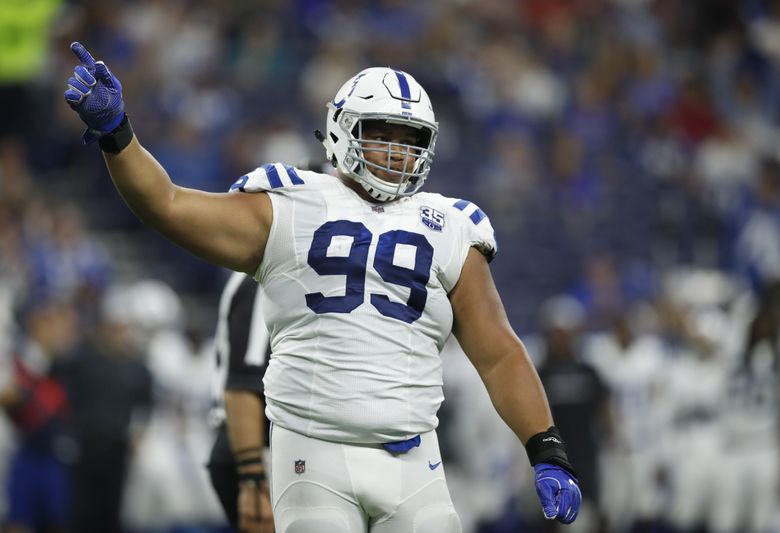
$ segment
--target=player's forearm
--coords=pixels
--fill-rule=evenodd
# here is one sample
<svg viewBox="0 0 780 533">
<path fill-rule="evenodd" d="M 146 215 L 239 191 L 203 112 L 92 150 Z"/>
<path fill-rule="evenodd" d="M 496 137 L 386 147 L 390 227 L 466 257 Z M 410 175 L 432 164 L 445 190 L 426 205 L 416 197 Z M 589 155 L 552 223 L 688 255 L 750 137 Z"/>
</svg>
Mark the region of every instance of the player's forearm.
<svg viewBox="0 0 780 533">
<path fill-rule="evenodd" d="M 135 215 L 145 223 L 157 228 L 164 224 L 175 194 L 175 187 L 165 170 L 148 151 L 142 147 L 135 136 L 128 146 L 123 149 L 119 154 L 103 153 L 106 164 L 112 179 L 118 191 Z"/>
<path fill-rule="evenodd" d="M 546 396 L 540 380 L 530 360 L 524 350 L 512 350 L 481 376 L 494 406 L 501 417 L 520 439 L 525 444 L 530 437 L 549 428 L 553 422 Z"/>
<path fill-rule="evenodd" d="M 253 392 L 245 391 L 235 391 L 227 390 L 224 394 L 225 407 L 227 416 L 227 428 L 230 445 L 235 457 L 239 459 L 251 457 L 257 457 L 262 458 L 262 451 L 265 445 L 264 418 L 264 403 L 261 396 Z"/>
</svg>

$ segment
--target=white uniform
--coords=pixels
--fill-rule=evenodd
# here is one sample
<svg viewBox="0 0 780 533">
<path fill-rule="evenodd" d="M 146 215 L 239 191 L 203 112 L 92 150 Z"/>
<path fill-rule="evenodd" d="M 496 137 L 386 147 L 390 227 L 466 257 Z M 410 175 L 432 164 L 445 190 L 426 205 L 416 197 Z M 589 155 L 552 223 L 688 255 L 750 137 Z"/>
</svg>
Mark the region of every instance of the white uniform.
<svg viewBox="0 0 780 533">
<path fill-rule="evenodd" d="M 271 337 L 272 359 L 264 379 L 268 418 L 276 425 L 319 439 L 351 443 L 377 443 L 402 441 L 437 427 L 436 413 L 442 400 L 442 374 L 439 353 L 452 328 L 452 309 L 447 295 L 456 284 L 469 249 L 474 245 L 491 260 L 496 252 L 494 233 L 487 216 L 474 204 L 426 192 L 385 204 L 369 203 L 335 177 L 276 164 L 263 166 L 238 180 L 231 189 L 247 192 L 268 191 L 273 204 L 273 222 L 263 260 L 255 276 L 265 289 L 264 314 Z"/>
<path fill-rule="evenodd" d="M 714 532 L 750 531 L 760 532 L 777 531 L 772 525 L 773 516 L 777 511 L 777 495 L 780 488 L 778 450 L 778 404 L 780 400 L 778 393 L 778 371 L 776 367 L 776 348 L 765 340 L 756 344 L 749 362 L 740 361 L 731 374 L 724 394 L 722 427 L 723 443 L 722 459 L 718 464 L 723 481 L 715 486 L 715 502 L 710 528 Z"/>
<path fill-rule="evenodd" d="M 453 316 L 448 294 L 457 283 L 468 252 L 474 245 L 490 260 L 497 253 L 493 230 L 485 214 L 475 204 L 425 192 L 383 204 L 368 202 L 337 178 L 276 164 L 263 166 L 238 180 L 231 189 L 247 192 L 268 191 L 273 205 L 273 221 L 263 260 L 254 276 L 265 288 L 263 311 L 271 338 L 272 357 L 264 379 L 268 419 L 273 423 L 271 438 L 271 495 L 276 531 L 283 533 L 395 533 L 415 531 L 430 533 L 460 533 L 461 526 L 449 495 L 435 431 L 438 421 L 436 414 L 443 399 L 440 352 L 451 331 Z M 405 453 L 391 453 L 380 444 L 406 441 L 419 435 L 420 443 Z"/>
<path fill-rule="evenodd" d="M 620 531 L 627 529 L 635 522 L 648 522 L 656 519 L 662 507 L 662 493 L 658 480 L 661 462 L 663 426 L 659 403 L 663 385 L 669 378 L 663 343 L 656 336 L 647 335 L 637 338 L 628 346 L 622 346 L 611 332 L 590 336 L 586 343 L 586 357 L 609 386 L 611 406 L 614 418 L 614 439 L 602 448 L 600 468 L 602 479 L 600 499 L 603 509 L 613 530 Z"/>
</svg>

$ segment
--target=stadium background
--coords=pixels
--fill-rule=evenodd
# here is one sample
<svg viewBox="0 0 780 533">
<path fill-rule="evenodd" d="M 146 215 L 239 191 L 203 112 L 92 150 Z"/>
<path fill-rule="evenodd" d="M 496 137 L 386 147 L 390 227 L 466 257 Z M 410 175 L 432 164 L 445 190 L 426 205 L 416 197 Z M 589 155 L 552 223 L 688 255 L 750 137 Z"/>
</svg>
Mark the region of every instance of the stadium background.
<svg viewBox="0 0 780 533">
<path fill-rule="evenodd" d="M 319 165 L 324 154 L 311 133 L 323 123 L 326 102 L 345 79 L 368 65 L 389 65 L 411 72 L 429 92 L 441 127 L 435 162 L 426 190 L 475 201 L 492 219 L 501 251 L 492 268 L 511 321 L 550 380 L 546 385 L 564 432 L 591 487 L 591 508 L 575 531 L 677 530 L 750 531 L 747 514 L 769 516 L 778 531 L 777 443 L 778 297 L 769 288 L 780 279 L 780 128 L 780 4 L 766 0 L 453 0 L 436 2 L 316 0 L 246 2 L 133 0 L 113 1 L 4 0 L 0 5 L 0 355 L 6 361 L 28 334 L 18 311 L 52 299 L 78 314 L 68 343 L 106 322 L 127 324 L 154 379 L 154 408 L 127 481 L 126 527 L 135 531 L 213 531 L 221 524 L 201 469 L 211 439 L 205 421 L 209 400 L 210 351 L 218 295 L 227 273 L 190 257 L 138 223 L 113 189 L 97 149 L 79 145 L 83 126 L 62 100 L 63 85 L 75 61 L 67 45 L 77 39 L 107 63 L 123 84 L 126 104 L 139 137 L 179 185 L 223 192 L 240 175 L 268 161 Z M 442 414 L 442 436 L 450 463 L 448 473 L 467 531 L 542 530 L 521 448 L 501 429 L 459 353 L 445 360 L 449 391 Z M 12 456 L 19 437 L 6 420 L 0 434 L 1 466 Z M 753 492 L 765 494 L 756 512 Z"/>
</svg>

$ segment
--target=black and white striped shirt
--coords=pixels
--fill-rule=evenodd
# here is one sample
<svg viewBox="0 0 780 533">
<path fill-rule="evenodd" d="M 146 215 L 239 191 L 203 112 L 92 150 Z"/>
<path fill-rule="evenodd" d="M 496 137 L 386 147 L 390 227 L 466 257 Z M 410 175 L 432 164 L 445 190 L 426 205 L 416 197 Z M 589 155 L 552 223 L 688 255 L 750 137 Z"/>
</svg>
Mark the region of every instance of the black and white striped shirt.
<svg viewBox="0 0 780 533">
<path fill-rule="evenodd" d="M 216 425 L 225 420 L 223 394 L 225 390 L 242 390 L 263 394 L 264 390 L 262 381 L 270 356 L 269 335 L 264 322 L 262 310 L 263 289 L 251 276 L 237 272 L 231 275 L 221 295 L 215 339 L 215 361 L 216 369 L 213 387 L 213 406 L 211 418 Z"/>
</svg>

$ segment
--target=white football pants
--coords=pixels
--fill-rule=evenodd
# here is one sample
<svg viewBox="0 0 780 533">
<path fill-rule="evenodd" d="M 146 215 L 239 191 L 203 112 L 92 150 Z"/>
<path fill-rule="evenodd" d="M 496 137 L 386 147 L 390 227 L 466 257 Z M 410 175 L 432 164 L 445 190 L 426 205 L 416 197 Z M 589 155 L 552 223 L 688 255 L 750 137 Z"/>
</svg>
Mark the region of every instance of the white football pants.
<svg viewBox="0 0 780 533">
<path fill-rule="evenodd" d="M 449 494 L 435 431 L 421 434 L 421 445 L 404 454 L 393 455 L 379 445 L 345 444 L 310 438 L 274 425 L 271 434 L 271 493 L 276 533 L 461 533 L 461 526 Z"/>
</svg>

